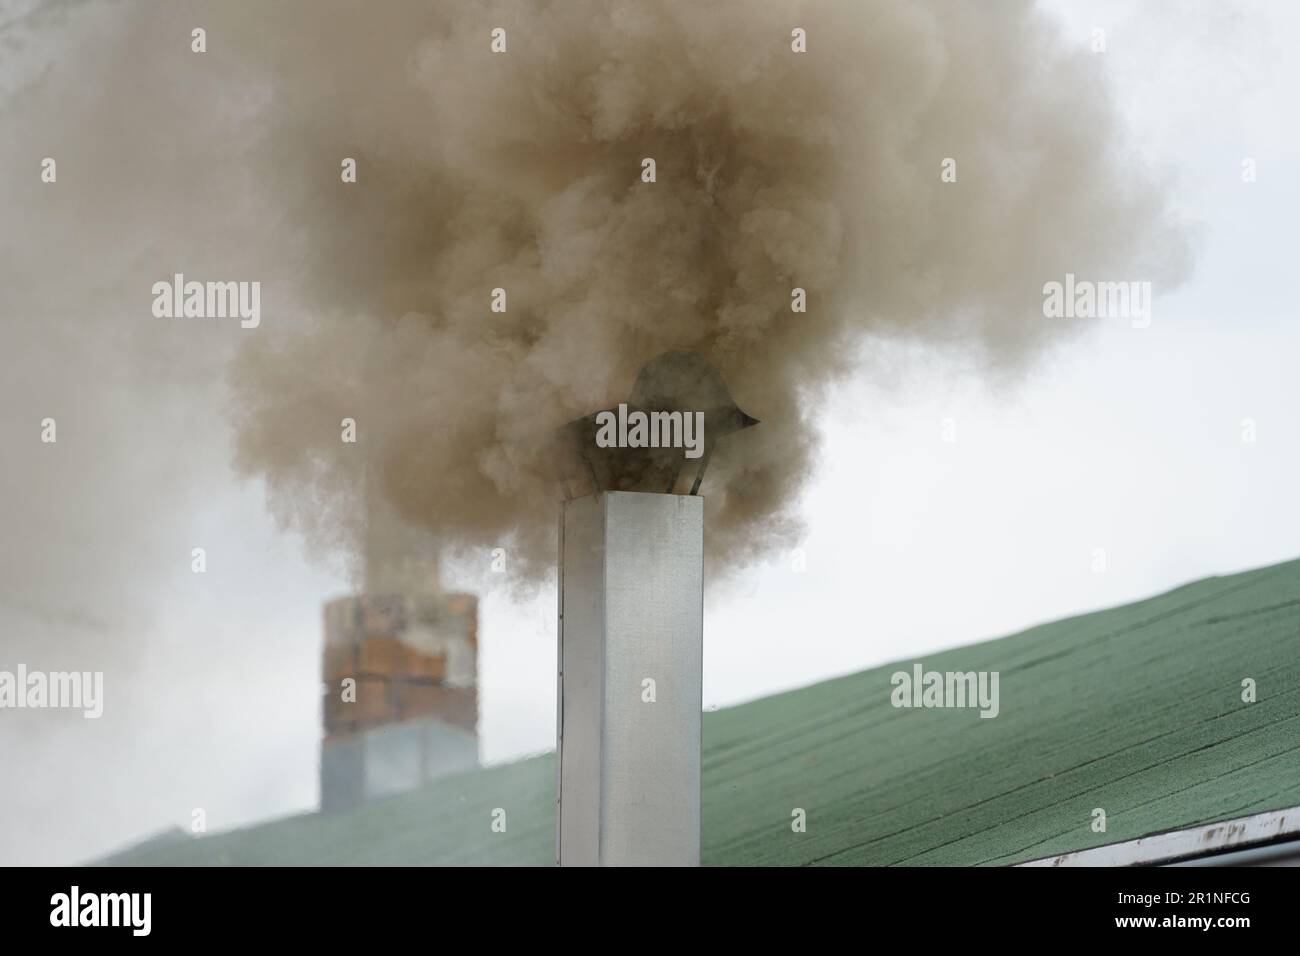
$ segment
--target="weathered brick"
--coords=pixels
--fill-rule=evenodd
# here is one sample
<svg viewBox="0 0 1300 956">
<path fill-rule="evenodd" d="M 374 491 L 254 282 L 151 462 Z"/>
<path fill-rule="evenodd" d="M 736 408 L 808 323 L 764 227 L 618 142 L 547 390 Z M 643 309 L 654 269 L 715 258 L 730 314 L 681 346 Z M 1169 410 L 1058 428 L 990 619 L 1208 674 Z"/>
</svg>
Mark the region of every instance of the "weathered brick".
<svg viewBox="0 0 1300 956">
<path fill-rule="evenodd" d="M 453 593 L 446 596 L 445 607 L 448 613 L 458 616 L 470 616 L 476 614 L 477 599 L 473 594 Z"/>
<path fill-rule="evenodd" d="M 343 677 L 356 676 L 358 672 L 358 658 L 356 646 L 349 644 L 334 644 L 326 643 L 323 650 L 322 675 L 325 680 L 337 684 L 337 680 Z"/>
<path fill-rule="evenodd" d="M 364 641 L 359 650 L 358 666 L 361 673 L 371 676 L 395 677 L 407 674 L 413 666 L 414 652 L 405 644 L 394 636 L 373 636 Z"/>
<path fill-rule="evenodd" d="M 357 683 L 356 702 L 342 705 L 351 709 L 354 720 L 363 726 L 371 726 L 393 720 L 398 715 L 397 703 L 391 690 L 391 681 L 375 678 L 360 678 Z"/>
<path fill-rule="evenodd" d="M 402 719 L 426 716 L 435 717 L 451 725 L 459 727 L 472 733 L 476 731 L 477 717 L 477 697 L 475 688 L 448 687 L 423 683 L 403 682 L 394 686 Z"/>
<path fill-rule="evenodd" d="M 435 684 L 406 682 L 398 684 L 395 689 L 398 706 L 399 719 L 408 719 L 427 716 L 441 716 L 439 709 L 442 702 L 441 688 Z"/>
<path fill-rule="evenodd" d="M 437 655 L 426 655 L 412 650 L 410 668 L 404 676 L 409 677 L 430 680 L 441 680 L 446 677 L 447 669 L 447 662 L 445 656 Z"/>
<path fill-rule="evenodd" d="M 361 599 L 361 627 L 364 638 L 374 635 L 390 635 L 399 633 L 406 628 L 406 601 L 401 595 L 368 595 Z"/>
</svg>

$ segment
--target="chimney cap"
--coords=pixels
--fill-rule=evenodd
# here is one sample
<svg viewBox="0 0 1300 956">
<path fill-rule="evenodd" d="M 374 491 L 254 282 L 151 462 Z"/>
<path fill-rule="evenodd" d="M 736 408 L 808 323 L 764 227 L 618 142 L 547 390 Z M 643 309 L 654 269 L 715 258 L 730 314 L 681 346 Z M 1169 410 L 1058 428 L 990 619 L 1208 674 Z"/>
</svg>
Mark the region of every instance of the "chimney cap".
<svg viewBox="0 0 1300 956">
<path fill-rule="evenodd" d="M 702 415 L 703 427 L 699 457 L 687 458 L 683 447 L 601 447 L 597 442 L 601 410 L 568 423 L 559 430 L 561 483 L 567 499 L 580 496 L 571 493 L 571 481 L 589 486 L 585 494 L 613 490 L 674 494 L 684 472 L 693 478 L 688 494 L 697 495 L 707 463 L 717 441 L 725 435 L 760 423 L 737 406 L 720 373 L 704 356 L 688 351 L 670 351 L 653 358 L 639 370 L 628 400 L 622 403 L 628 415 L 673 412 Z"/>
</svg>

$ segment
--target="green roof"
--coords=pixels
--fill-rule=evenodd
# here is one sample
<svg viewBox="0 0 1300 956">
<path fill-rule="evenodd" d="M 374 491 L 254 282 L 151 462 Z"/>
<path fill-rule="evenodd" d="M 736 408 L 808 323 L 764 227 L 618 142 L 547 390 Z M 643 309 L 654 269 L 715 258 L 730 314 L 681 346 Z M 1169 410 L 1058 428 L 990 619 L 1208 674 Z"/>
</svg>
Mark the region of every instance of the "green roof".
<svg viewBox="0 0 1300 956">
<path fill-rule="evenodd" d="M 890 704 L 891 673 L 911 667 L 912 659 L 704 715 L 702 833 L 705 865 L 946 865 L 1007 864 L 1300 804 L 1300 560 L 1263 569 L 1204 580 L 1134 604 L 1050 623 L 1001 639 L 922 657 L 926 671 L 1000 671 L 1000 715 L 982 720 L 976 710 L 896 709 Z M 127 852 L 104 862 L 152 865 L 551 864 L 554 858 L 555 760 L 549 754 L 438 781 L 423 789 L 332 815 L 304 814 L 235 831 Z M 791 813 L 796 806 L 807 811 L 807 832 L 791 832 Z M 1257 681 L 1257 703 L 1242 703 L 1242 679 Z M 506 809 L 506 833 L 491 832 L 493 808 Z M 1106 810 L 1107 832 L 1091 832 L 1092 810 Z"/>
</svg>

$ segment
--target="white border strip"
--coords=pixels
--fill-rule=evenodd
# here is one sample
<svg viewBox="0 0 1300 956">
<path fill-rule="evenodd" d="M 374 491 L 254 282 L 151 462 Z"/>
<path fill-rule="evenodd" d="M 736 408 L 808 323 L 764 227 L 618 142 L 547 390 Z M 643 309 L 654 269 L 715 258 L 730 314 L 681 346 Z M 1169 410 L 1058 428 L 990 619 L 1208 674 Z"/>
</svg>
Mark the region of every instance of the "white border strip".
<svg viewBox="0 0 1300 956">
<path fill-rule="evenodd" d="M 1154 834 L 1137 839 L 1025 862 L 1017 865 L 1029 867 L 1087 866 L 1125 866 L 1172 862 L 1272 841 L 1300 838 L 1300 806 L 1186 829 Z"/>
</svg>

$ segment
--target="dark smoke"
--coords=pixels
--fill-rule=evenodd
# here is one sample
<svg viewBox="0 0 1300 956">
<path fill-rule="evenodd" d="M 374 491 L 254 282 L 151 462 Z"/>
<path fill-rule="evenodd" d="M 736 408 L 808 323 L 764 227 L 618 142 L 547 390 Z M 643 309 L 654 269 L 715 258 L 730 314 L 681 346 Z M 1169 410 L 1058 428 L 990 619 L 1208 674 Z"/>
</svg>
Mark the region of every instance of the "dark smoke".
<svg viewBox="0 0 1300 956">
<path fill-rule="evenodd" d="M 234 366 L 243 470 L 269 478 L 281 514 L 320 533 L 353 517 L 361 469 L 400 515 L 450 541 L 493 547 L 513 533 L 528 567 L 552 561 L 555 484 L 545 453 L 555 426 L 624 397 L 641 362 L 670 349 L 698 350 L 720 366 L 739 403 L 765 423 L 722 445 L 706 480 L 713 551 L 741 562 L 797 535 L 796 493 L 816 468 L 816 411 L 857 350 L 884 335 L 977 351 L 991 363 L 1013 366 L 1065 329 L 1042 318 L 1041 283 L 1064 273 L 1175 278 L 1184 250 L 1166 215 L 1163 196 L 1125 154 L 1095 56 L 1067 50 L 1029 3 L 517 2 L 429 10 L 425 3 L 274 5 L 273 18 L 236 17 L 232 41 L 273 93 L 249 127 L 265 131 L 257 152 L 276 218 L 299 241 L 301 293 L 312 304 L 312 321 L 288 334 L 256 336 Z M 344 155 L 358 159 L 359 183 L 341 185 L 337 166 Z M 358 420 L 358 446 L 339 442 L 340 418 Z M 490 290 L 507 289 L 508 312 L 489 312 Z M 791 312 L 791 288 L 807 289 L 808 313 Z M 943 158 L 957 159 L 958 183 L 939 181 Z M 506 29 L 508 53 L 490 52 L 492 28 Z M 642 158 L 657 160 L 657 183 L 640 182 Z M 791 52 L 792 28 L 807 30 L 807 53 Z"/>
<path fill-rule="evenodd" d="M 817 414 L 827 394 L 872 344 L 893 337 L 971 353 L 992 367 L 1013 369 L 1073 326 L 1043 318 L 1041 285 L 1066 273 L 1169 284 L 1183 271 L 1184 245 L 1158 185 L 1128 153 L 1102 78 L 1102 59 L 1064 42 L 1030 3 L 781 2 L 672 0 L 452 3 L 285 0 L 281 2 L 123 6 L 124 41 L 101 52 L 105 126 L 138 135 L 159 103 L 178 113 L 151 175 L 122 179 L 115 207 L 137 200 L 177 246 L 153 259 L 157 279 L 175 267 L 206 278 L 260 279 L 274 287 L 229 369 L 239 471 L 265 479 L 276 516 L 336 553 L 363 547 L 368 497 L 450 546 L 510 545 L 525 576 L 553 562 L 556 486 L 548 455 L 555 427 L 626 397 L 640 364 L 670 349 L 701 352 L 720 368 L 738 404 L 764 422 L 720 444 L 705 481 L 712 553 L 738 564 L 796 540 L 799 488 L 817 470 Z M 189 220 L 167 221 L 155 192 L 165 185 Z M 189 53 L 189 28 L 206 27 L 210 53 Z M 340 182 L 342 158 L 357 159 L 358 183 Z M 807 290 L 808 312 L 791 312 L 791 288 Z M 340 441 L 341 419 L 356 419 L 358 443 Z M 507 313 L 489 311 L 491 289 L 507 291 Z M 490 32 L 504 27 L 509 52 L 491 52 Z M 940 162 L 956 159 L 958 182 L 940 182 Z M 656 159 L 657 182 L 639 181 L 644 157 Z M 793 28 L 807 31 L 807 53 L 791 52 Z"/>
</svg>

